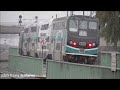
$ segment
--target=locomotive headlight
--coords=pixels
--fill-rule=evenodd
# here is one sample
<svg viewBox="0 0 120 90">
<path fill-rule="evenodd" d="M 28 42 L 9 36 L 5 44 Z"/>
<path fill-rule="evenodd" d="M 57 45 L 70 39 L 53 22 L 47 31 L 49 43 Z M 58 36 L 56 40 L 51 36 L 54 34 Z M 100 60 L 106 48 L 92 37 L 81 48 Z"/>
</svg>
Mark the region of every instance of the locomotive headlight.
<svg viewBox="0 0 120 90">
<path fill-rule="evenodd" d="M 87 44 L 90 46 L 88 47 L 92 47 L 92 44 L 91 43 Z"/>
<path fill-rule="evenodd" d="M 93 47 L 93 43 L 92 42 L 88 42 L 88 46 L 86 47 L 91 48 Z"/>
<path fill-rule="evenodd" d="M 94 42 L 92 46 L 95 46 L 95 44 Z"/>
<path fill-rule="evenodd" d="M 70 41 L 70 44 L 74 47 L 75 47 L 79 44 L 75 41 Z"/>
<path fill-rule="evenodd" d="M 76 46 L 78 44 L 75 42 L 73 42 L 73 45 Z"/>
<path fill-rule="evenodd" d="M 74 42 L 70 41 L 70 45 L 71 44 Z"/>
</svg>

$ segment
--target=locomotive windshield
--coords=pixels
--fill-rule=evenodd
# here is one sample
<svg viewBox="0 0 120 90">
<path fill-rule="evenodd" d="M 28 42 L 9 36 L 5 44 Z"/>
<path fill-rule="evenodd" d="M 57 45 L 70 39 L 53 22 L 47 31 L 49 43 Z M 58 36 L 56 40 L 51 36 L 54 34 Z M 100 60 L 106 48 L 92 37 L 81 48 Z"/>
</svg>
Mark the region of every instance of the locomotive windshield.
<svg viewBox="0 0 120 90">
<path fill-rule="evenodd" d="M 96 30 L 97 28 L 97 22 L 93 21 L 85 20 L 77 20 L 73 19 L 69 21 L 69 31 L 72 32 L 78 32 L 78 30 L 87 30 L 91 29 Z"/>
<path fill-rule="evenodd" d="M 78 20 L 80 21 L 76 20 L 72 19 L 74 20 L 70 20 L 69 23 L 69 31 L 72 32 L 78 32 L 78 29 L 83 29 L 81 30 L 86 29 L 87 29 L 87 24 L 88 22 L 84 20 Z M 94 23 L 90 23 L 90 25 L 92 24 Z M 93 28 L 95 27 L 91 27 L 89 28 Z"/>
<path fill-rule="evenodd" d="M 89 29 L 97 29 L 97 22 L 90 21 L 89 24 Z"/>
<path fill-rule="evenodd" d="M 78 20 L 70 20 L 69 23 L 69 31 L 74 32 L 78 32 Z"/>
<path fill-rule="evenodd" d="M 49 24 L 46 24 L 41 26 L 41 30 L 47 30 L 49 26 Z"/>
<path fill-rule="evenodd" d="M 87 29 L 87 21 L 82 20 L 82 22 L 80 19 L 79 24 L 79 28 L 82 29 Z"/>
<path fill-rule="evenodd" d="M 97 42 L 97 40 L 96 40 L 98 37 L 98 22 L 95 18 L 89 17 L 85 16 L 87 17 L 79 17 L 75 16 L 77 17 L 73 16 L 75 17 L 72 16 L 68 21 L 68 25 L 67 23 L 68 27 L 68 37 L 66 37 L 70 40 L 79 41 L 80 42 L 84 42 L 85 39 L 85 42 L 89 42 L 89 41 L 93 42 Z M 79 40 L 77 39 L 80 38 Z"/>
</svg>

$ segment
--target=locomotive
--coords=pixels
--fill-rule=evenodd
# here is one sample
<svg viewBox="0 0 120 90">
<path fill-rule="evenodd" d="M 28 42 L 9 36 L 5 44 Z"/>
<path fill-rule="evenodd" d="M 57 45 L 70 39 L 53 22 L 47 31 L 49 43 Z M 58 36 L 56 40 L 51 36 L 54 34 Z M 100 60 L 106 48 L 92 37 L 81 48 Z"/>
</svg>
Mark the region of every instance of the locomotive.
<svg viewBox="0 0 120 90">
<path fill-rule="evenodd" d="M 51 42 L 50 51 L 48 57 L 49 59 L 56 60 L 60 60 L 70 62 L 78 63 L 93 64 L 96 62 L 98 54 L 99 46 L 99 23 L 97 18 L 88 16 L 78 15 L 72 15 L 74 16 L 69 16 L 65 17 L 57 18 L 52 21 L 51 37 L 50 44 Z"/>
<path fill-rule="evenodd" d="M 89 64 L 95 64 L 96 61 L 98 56 L 99 46 L 99 37 L 100 39 L 99 32 L 99 22 L 97 18 L 88 16 L 78 15 L 74 15 L 72 16 L 68 16 L 64 17 L 56 18 L 52 20 L 48 23 L 38 24 L 34 24 L 24 29 L 20 36 L 20 44 L 19 50 L 21 55 L 33 56 L 39 58 L 55 60 L 63 61 L 68 62 L 80 63 Z M 42 44 L 45 43 L 44 45 Z M 41 42 L 42 41 L 44 42 Z"/>
</svg>

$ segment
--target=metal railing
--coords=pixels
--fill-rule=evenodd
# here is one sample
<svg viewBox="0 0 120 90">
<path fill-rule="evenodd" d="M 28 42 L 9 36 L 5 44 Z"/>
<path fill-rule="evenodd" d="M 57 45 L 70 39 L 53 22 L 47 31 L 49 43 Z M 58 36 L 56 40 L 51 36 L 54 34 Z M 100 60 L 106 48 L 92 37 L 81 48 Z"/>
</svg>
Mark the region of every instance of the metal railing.
<svg viewBox="0 0 120 90">
<path fill-rule="evenodd" d="M 46 71 L 47 73 L 46 78 L 49 79 L 120 79 L 120 68 L 117 69 L 117 72 L 113 72 L 111 71 L 111 67 L 103 66 L 92 65 L 88 65 L 78 64 L 65 62 L 55 61 L 51 60 L 53 61 L 48 60 L 47 63 L 47 71 Z"/>
</svg>

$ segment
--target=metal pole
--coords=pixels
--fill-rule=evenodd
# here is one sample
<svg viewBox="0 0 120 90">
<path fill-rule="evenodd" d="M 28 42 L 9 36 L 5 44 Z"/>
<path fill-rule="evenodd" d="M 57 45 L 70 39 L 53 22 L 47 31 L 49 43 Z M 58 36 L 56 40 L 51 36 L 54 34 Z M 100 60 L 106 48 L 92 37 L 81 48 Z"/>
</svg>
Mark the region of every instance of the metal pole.
<svg viewBox="0 0 120 90">
<path fill-rule="evenodd" d="M 57 15 L 56 13 L 56 17 L 57 19 Z"/>
<path fill-rule="evenodd" d="M 42 46 L 42 59 L 43 57 L 43 44 Z"/>
<path fill-rule="evenodd" d="M 60 61 L 63 61 L 62 54 L 62 38 L 61 41 L 61 48 L 60 57 Z"/>
<path fill-rule="evenodd" d="M 85 12 L 83 10 L 83 16 Z"/>
<path fill-rule="evenodd" d="M 20 24 L 21 27 L 21 22 Z M 21 21 L 21 19 L 19 20 Z"/>
<path fill-rule="evenodd" d="M 90 18 L 92 15 L 92 11 L 90 11 Z"/>
<path fill-rule="evenodd" d="M 38 16 L 35 16 L 36 21 L 34 22 L 37 23 L 38 23 Z"/>
<path fill-rule="evenodd" d="M 54 40 L 54 44 L 53 53 L 53 60 L 55 60 L 55 38 L 52 40 Z"/>
<path fill-rule="evenodd" d="M 68 10 L 67 12 L 67 17 L 68 15 Z"/>
</svg>

